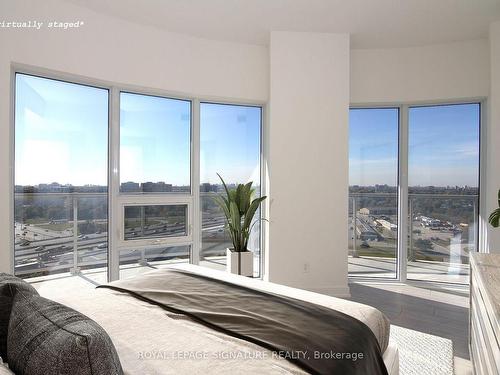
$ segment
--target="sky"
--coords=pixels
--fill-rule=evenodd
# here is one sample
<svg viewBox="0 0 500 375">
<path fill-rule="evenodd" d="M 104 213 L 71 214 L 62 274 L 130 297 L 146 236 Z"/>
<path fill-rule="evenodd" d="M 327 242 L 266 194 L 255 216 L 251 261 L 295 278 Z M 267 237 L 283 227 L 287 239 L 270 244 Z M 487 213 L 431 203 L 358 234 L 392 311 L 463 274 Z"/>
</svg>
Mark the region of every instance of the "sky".
<svg viewBox="0 0 500 375">
<path fill-rule="evenodd" d="M 54 182 L 77 185 L 107 185 L 108 125 L 108 90 L 19 74 L 16 77 L 16 104 L 15 177 L 17 185 L 34 185 Z M 163 182 L 179 185 L 190 185 L 191 103 L 187 101 L 126 93 L 122 93 L 120 99 L 120 182 Z M 409 186 L 477 186 L 479 151 L 479 104 L 458 105 L 409 108 Z M 260 181 L 260 152 L 261 108 L 255 107 L 202 103 L 200 109 L 200 182 L 219 183 L 216 173 L 220 173 L 228 183 Z M 350 110 L 349 141 L 350 185 L 370 186 L 377 184 L 397 185 L 398 127 L 398 110 L 393 108 L 375 109 L 354 109 Z"/>
<path fill-rule="evenodd" d="M 480 111 L 479 104 L 463 104 L 459 105 L 417 107 L 409 108 L 409 129 L 408 180 L 409 186 L 478 186 L 479 156 L 479 127 Z M 397 186 L 398 135 L 398 109 L 392 108 L 377 109 L 350 109 L 349 158 L 350 168 L 349 181 L 350 185 L 372 186 L 378 184 Z"/>
<path fill-rule="evenodd" d="M 19 74 L 16 77 L 16 91 L 15 184 L 20 185 L 34 185 L 54 182 L 77 185 L 107 185 L 108 125 L 108 90 Z M 120 182 L 163 182 L 175 185 L 190 185 L 191 103 L 187 101 L 127 93 L 120 93 Z M 218 183 L 217 172 L 229 183 L 253 181 L 257 183 L 260 178 L 260 150 L 261 108 L 253 107 L 202 103 L 200 108 L 201 130 L 200 170 L 201 182 Z"/>
</svg>

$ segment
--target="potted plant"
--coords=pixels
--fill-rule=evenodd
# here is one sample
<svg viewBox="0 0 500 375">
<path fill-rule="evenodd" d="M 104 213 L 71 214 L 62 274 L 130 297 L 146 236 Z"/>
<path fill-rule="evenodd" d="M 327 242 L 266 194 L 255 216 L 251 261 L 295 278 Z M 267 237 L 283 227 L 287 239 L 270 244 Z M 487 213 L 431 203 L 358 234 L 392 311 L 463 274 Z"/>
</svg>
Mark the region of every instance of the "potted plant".
<svg viewBox="0 0 500 375">
<path fill-rule="evenodd" d="M 500 189 L 498 192 L 498 202 L 499 208 L 495 209 L 490 215 L 489 218 L 489 222 L 492 226 L 496 228 L 499 227 L 500 215 Z"/>
<path fill-rule="evenodd" d="M 227 248 L 227 271 L 233 273 L 245 276 L 253 276 L 253 252 L 248 250 L 248 241 L 253 227 L 259 220 L 254 221 L 253 218 L 261 202 L 265 200 L 266 196 L 260 197 L 253 199 L 254 190 L 252 187 L 252 182 L 245 184 L 238 184 L 235 189 L 229 189 L 221 176 L 217 174 L 223 184 L 226 195 L 219 195 L 214 198 L 223 211 L 225 216 L 227 228 L 232 241 L 232 248 Z"/>
</svg>

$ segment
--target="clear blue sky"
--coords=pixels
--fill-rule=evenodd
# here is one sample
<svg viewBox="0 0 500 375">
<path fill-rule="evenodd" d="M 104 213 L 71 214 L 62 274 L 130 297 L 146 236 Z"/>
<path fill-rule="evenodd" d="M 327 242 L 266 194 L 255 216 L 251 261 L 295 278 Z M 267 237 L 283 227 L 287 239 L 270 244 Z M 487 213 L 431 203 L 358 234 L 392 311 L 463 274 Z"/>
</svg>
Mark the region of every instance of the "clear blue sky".
<svg viewBox="0 0 500 375">
<path fill-rule="evenodd" d="M 17 74 L 16 81 L 16 137 L 15 148 L 16 170 L 16 184 L 23 185 L 57 182 L 64 184 L 83 185 L 87 184 L 107 185 L 108 121 L 108 90 Z M 191 113 L 190 102 L 135 94 L 122 93 L 120 111 L 121 181 L 154 182 L 162 181 L 176 185 L 188 185 L 190 181 L 190 120 Z M 259 179 L 261 109 L 256 107 L 209 104 L 201 103 L 201 182 L 218 183 L 217 172 L 221 173 L 228 183 L 245 182 L 251 179 L 257 184 Z"/>
<path fill-rule="evenodd" d="M 15 183 L 21 185 L 32 185 L 55 182 L 64 184 L 69 183 L 76 185 L 92 184 L 107 185 L 108 101 L 108 91 L 87 86 L 77 85 L 18 74 L 16 78 L 15 145 Z"/>
<path fill-rule="evenodd" d="M 107 180 L 108 104 L 108 90 L 17 74 L 16 85 L 16 184 L 26 185 L 55 182 L 79 185 L 90 184 L 105 185 Z M 162 181 L 176 185 L 189 185 L 190 167 L 190 102 L 125 93 L 121 95 L 121 181 Z M 409 115 L 409 186 L 477 185 L 479 149 L 479 104 L 411 108 Z M 220 172 L 228 182 L 259 181 L 261 108 L 201 103 L 201 182 L 218 183 L 216 173 Z M 349 141 L 350 185 L 397 184 L 398 109 L 352 109 L 350 113 L 350 137 Z"/>
<path fill-rule="evenodd" d="M 479 150 L 479 128 L 480 108 L 478 104 L 423 107 L 409 108 L 409 186 L 478 186 Z M 351 109 L 350 115 L 349 159 L 350 163 L 350 185 L 363 185 L 368 186 L 378 184 L 397 185 L 398 125 L 398 109 Z"/>
<path fill-rule="evenodd" d="M 227 183 L 244 183 L 252 180 L 255 186 L 260 184 L 260 152 L 261 108 L 257 107 L 223 105 L 206 103 L 201 103 L 200 118 L 201 123 L 200 136 L 201 149 L 200 158 L 200 183 L 220 183 L 216 173 L 220 173 Z"/>
</svg>

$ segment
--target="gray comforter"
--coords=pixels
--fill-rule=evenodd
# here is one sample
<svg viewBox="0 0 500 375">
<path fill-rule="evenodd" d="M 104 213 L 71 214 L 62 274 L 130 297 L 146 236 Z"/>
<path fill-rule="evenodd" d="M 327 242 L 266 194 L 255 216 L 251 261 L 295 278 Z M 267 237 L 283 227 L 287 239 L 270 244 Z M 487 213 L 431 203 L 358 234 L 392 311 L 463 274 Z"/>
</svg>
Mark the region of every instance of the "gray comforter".
<svg viewBox="0 0 500 375">
<path fill-rule="evenodd" d="M 128 293 L 136 297 L 157 305 L 171 312 L 183 314 L 200 323 L 229 335 L 252 342 L 270 350 L 312 374 L 387 374 L 379 344 L 371 329 L 358 320 L 338 311 L 307 302 L 292 298 L 264 292 L 190 272 L 172 269 L 163 269 L 147 274 L 101 286 Z"/>
</svg>

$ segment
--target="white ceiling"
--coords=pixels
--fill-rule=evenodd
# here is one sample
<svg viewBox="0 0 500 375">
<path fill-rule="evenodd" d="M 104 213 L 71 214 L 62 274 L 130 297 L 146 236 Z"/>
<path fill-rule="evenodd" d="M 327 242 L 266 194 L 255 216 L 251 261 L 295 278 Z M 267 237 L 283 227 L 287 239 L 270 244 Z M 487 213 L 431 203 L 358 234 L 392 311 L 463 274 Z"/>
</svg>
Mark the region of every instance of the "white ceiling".
<svg viewBox="0 0 500 375">
<path fill-rule="evenodd" d="M 488 26 L 492 21 L 500 19 L 500 0 L 66 0 L 105 14 L 183 34 L 213 39 L 264 45 L 268 44 L 270 30 L 303 31 L 343 33 L 350 33 L 352 46 L 356 48 L 380 48 L 414 46 L 484 38 L 488 36 Z"/>
</svg>

